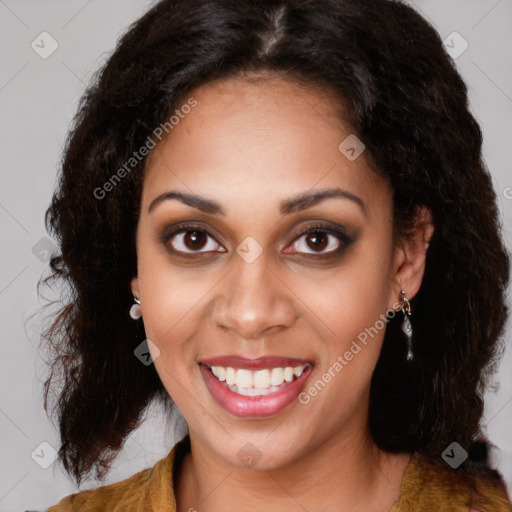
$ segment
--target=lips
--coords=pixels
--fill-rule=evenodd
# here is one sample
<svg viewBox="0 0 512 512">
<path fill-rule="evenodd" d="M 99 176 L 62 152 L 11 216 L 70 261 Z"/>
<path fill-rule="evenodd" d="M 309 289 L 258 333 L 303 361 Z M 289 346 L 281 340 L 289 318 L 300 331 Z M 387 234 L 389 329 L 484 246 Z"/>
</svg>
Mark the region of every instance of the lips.
<svg viewBox="0 0 512 512">
<path fill-rule="evenodd" d="M 256 359 L 250 359 L 237 356 L 221 356 L 200 361 L 200 368 L 206 385 L 211 395 L 218 404 L 233 415 L 244 418 L 261 418 L 275 415 L 292 403 L 300 393 L 313 369 L 314 363 L 308 360 L 284 357 L 264 357 Z"/>
<path fill-rule="evenodd" d="M 280 367 L 295 367 L 308 364 L 313 364 L 312 360 L 307 360 L 294 358 L 284 357 L 267 356 L 255 359 L 251 359 L 238 356 L 221 356 L 200 360 L 199 362 L 211 367 L 215 366 L 230 367 L 240 369 L 258 370 L 265 369 L 270 369 Z"/>
</svg>

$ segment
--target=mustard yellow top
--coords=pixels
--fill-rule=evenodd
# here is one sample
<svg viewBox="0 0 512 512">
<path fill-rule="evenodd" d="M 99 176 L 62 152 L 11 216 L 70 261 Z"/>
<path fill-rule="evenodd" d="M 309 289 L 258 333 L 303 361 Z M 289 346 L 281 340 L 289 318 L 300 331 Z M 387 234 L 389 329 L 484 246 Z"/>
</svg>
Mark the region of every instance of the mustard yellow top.
<svg viewBox="0 0 512 512">
<path fill-rule="evenodd" d="M 467 512 L 471 511 L 492 512 L 512 512 L 512 506 L 503 483 L 481 478 L 472 478 L 473 485 L 458 470 L 453 470 L 443 461 L 433 462 L 417 453 L 413 453 L 403 475 L 400 496 L 389 512 Z M 166 457 L 160 460 L 152 467 L 139 472 L 123 481 L 70 495 L 60 500 L 58 504 L 50 508 L 45 512 L 176 512 L 176 504 L 173 489 L 173 471 L 175 476 L 178 468 L 189 447 L 189 439 L 185 438 L 172 449 Z"/>
</svg>

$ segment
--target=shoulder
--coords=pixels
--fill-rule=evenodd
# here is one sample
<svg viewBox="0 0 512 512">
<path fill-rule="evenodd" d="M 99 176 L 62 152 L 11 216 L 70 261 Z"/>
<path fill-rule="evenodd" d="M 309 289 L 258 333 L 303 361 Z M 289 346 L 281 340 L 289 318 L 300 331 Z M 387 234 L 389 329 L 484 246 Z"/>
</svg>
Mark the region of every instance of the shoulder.
<svg viewBox="0 0 512 512">
<path fill-rule="evenodd" d="M 448 505 L 451 512 L 511 512 L 511 504 L 505 486 L 501 477 L 498 472 L 488 469 L 470 473 L 449 467 L 443 460 L 434 461 L 418 453 L 414 453 L 406 470 L 402 481 L 401 492 L 399 500 L 390 512 L 429 512 L 433 510 L 447 510 Z"/>
<path fill-rule="evenodd" d="M 122 481 L 94 489 L 83 491 L 64 497 L 55 505 L 46 510 L 46 512 L 75 512 L 79 511 L 110 512 L 133 512 L 145 510 L 152 510 L 152 500 L 155 494 L 154 490 L 159 487 L 158 496 L 166 496 L 165 488 L 160 488 L 167 481 L 168 485 L 172 485 L 170 479 L 165 478 L 169 471 L 173 456 L 174 450 L 165 458 L 160 460 L 152 467 L 141 471 Z"/>
<path fill-rule="evenodd" d="M 62 499 L 54 506 L 49 508 L 46 512 L 73 512 L 81 510 L 108 511 L 118 511 L 137 510 L 144 496 L 146 488 L 154 468 L 149 468 L 138 473 L 122 481 L 112 484 L 81 492 L 67 496 Z"/>
</svg>

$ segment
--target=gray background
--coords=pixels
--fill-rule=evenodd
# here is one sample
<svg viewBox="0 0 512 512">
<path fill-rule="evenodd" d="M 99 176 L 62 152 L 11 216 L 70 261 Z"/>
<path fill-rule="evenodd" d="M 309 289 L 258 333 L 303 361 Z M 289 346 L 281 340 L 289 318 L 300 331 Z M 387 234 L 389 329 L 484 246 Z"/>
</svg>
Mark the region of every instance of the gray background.
<svg viewBox="0 0 512 512">
<path fill-rule="evenodd" d="M 2 324 L 0 390 L 0 511 L 42 510 L 76 489 L 56 462 L 52 464 L 52 447 L 58 448 L 58 433 L 43 411 L 41 378 L 44 374 L 43 355 L 38 349 L 37 322 L 27 320 L 40 306 L 35 290 L 36 282 L 48 268 L 45 250 L 50 249 L 42 218 L 52 193 L 65 135 L 83 90 L 91 75 L 107 58 L 121 32 L 147 9 L 151 2 L 130 0 L 0 0 L 0 65 L 1 153 L 0 228 L 2 244 L 0 259 L 0 312 Z M 461 53 L 467 40 L 468 49 L 454 60 L 469 86 L 472 109 L 484 131 L 486 161 L 491 171 L 499 199 L 507 246 L 511 248 L 512 204 L 511 142 L 512 96 L 512 0 L 419 0 L 410 3 L 428 17 L 455 52 Z M 489 437 L 499 448 L 495 454 L 495 464 L 505 477 L 510 493 L 512 489 L 512 368 L 511 330 L 509 321 L 506 337 L 508 345 L 497 376 L 495 390 L 487 392 L 484 424 Z M 145 425 L 130 437 L 105 483 L 117 481 L 153 464 L 168 453 L 174 442 L 174 430 L 163 428 L 162 412 L 152 411 Z M 48 32 L 59 46 L 54 53 L 44 60 L 31 46 L 34 40 L 40 53 L 51 49 L 51 40 L 41 32 Z M 96 487 L 93 480 L 82 488 Z M 451 35 L 455 30 L 464 39 Z"/>
</svg>

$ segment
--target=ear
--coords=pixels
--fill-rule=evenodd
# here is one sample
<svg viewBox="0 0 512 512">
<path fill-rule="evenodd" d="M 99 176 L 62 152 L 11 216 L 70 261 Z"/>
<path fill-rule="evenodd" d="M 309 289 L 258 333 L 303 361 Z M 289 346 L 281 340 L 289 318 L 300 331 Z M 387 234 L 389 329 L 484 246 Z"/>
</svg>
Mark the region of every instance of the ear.
<svg viewBox="0 0 512 512">
<path fill-rule="evenodd" d="M 393 282 L 390 288 L 390 295 L 388 308 L 395 310 L 400 297 L 401 290 L 404 290 L 408 299 L 412 299 L 417 293 L 421 285 L 425 269 L 427 252 L 434 229 L 433 218 L 430 210 L 426 206 L 422 206 L 417 209 L 414 233 L 411 240 L 401 240 L 395 250 L 393 266 Z"/>
<path fill-rule="evenodd" d="M 134 297 L 140 298 L 139 290 L 138 279 L 139 278 L 135 277 L 131 280 L 131 290 Z"/>
</svg>

